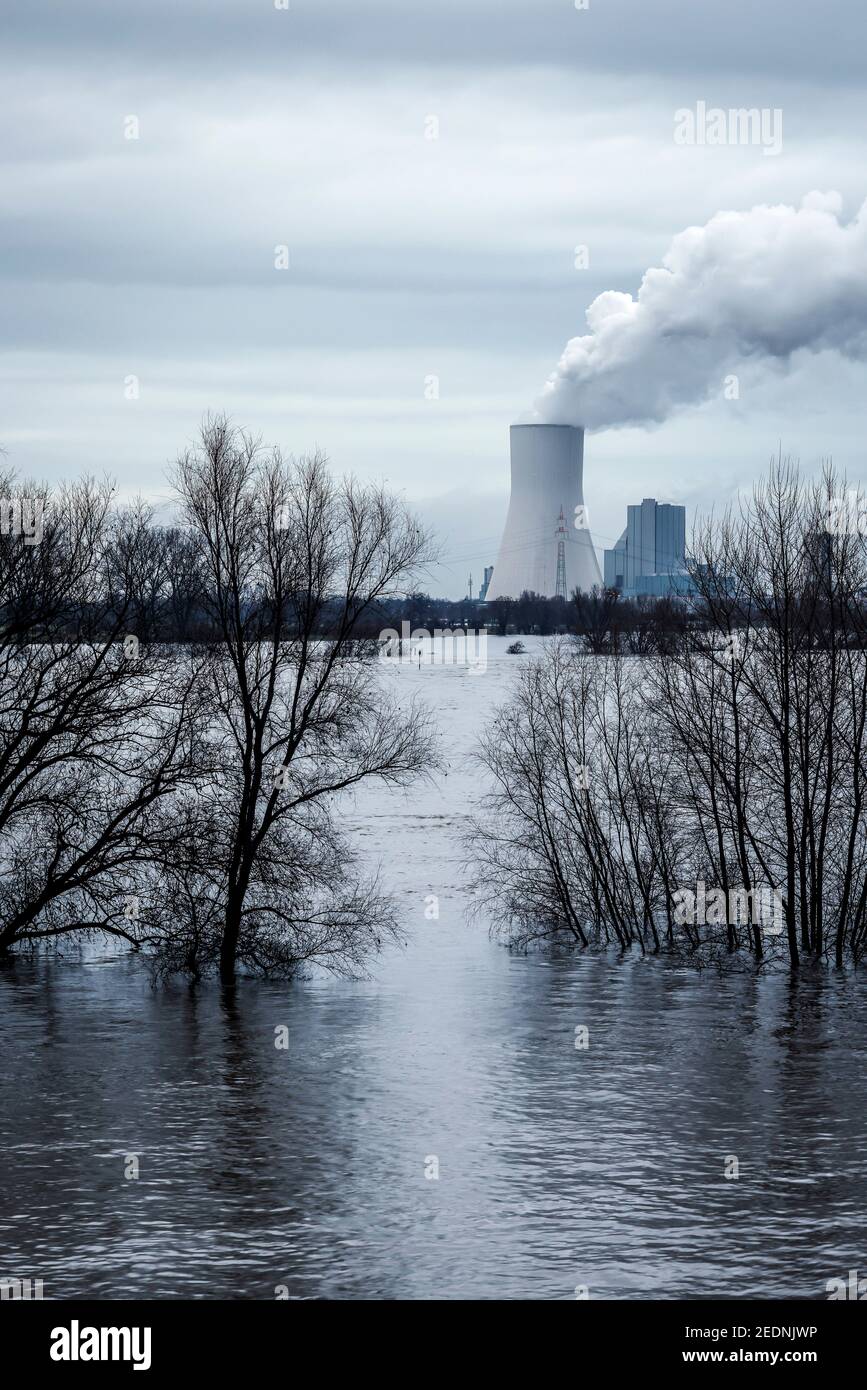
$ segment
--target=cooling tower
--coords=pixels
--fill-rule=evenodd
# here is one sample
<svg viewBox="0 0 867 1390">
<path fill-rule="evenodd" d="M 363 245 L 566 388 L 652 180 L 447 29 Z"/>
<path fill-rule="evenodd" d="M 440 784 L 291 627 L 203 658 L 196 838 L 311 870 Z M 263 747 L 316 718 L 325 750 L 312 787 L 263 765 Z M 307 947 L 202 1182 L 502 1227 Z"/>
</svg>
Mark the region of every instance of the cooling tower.
<svg viewBox="0 0 867 1390">
<path fill-rule="evenodd" d="M 534 424 L 510 426 L 511 494 L 507 518 L 493 575 L 486 597 L 488 601 L 507 596 L 518 598 L 525 589 L 550 598 L 560 592 L 569 598 L 576 587 L 586 591 L 603 583 L 584 510 L 583 487 L 583 454 L 584 432 L 581 428 L 563 425 Z"/>
</svg>

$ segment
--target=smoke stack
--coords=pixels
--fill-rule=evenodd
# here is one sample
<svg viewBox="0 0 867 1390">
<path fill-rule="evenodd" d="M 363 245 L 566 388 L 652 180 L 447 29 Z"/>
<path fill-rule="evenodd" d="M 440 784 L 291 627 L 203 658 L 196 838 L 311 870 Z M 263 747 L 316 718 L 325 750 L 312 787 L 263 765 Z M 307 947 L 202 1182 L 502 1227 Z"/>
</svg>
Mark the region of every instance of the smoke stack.
<svg viewBox="0 0 867 1390">
<path fill-rule="evenodd" d="M 558 551 L 560 563 L 560 588 L 563 589 L 563 566 L 565 561 L 565 593 L 570 597 L 575 587 L 587 591 L 603 582 L 587 522 L 583 496 L 583 459 L 584 429 L 568 425 L 530 424 L 510 427 L 511 497 L 504 531 L 486 600 L 509 596 L 517 599 L 525 589 L 550 598 L 558 591 Z M 561 510 L 566 520 L 565 537 L 559 521 Z"/>
</svg>

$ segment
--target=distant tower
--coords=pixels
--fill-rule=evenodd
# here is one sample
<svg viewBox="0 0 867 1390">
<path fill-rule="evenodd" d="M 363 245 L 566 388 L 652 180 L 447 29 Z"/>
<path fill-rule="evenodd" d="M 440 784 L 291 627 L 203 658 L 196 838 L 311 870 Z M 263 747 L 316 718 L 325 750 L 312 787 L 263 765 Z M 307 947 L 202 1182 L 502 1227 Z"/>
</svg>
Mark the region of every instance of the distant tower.
<svg viewBox="0 0 867 1390">
<path fill-rule="evenodd" d="M 561 541 L 565 572 L 565 595 L 577 589 L 587 592 L 603 582 L 587 522 L 583 491 L 583 459 L 584 431 L 579 427 L 543 424 L 513 425 L 510 430 L 511 490 L 509 508 L 493 576 L 486 597 L 489 602 L 508 596 L 517 599 L 526 590 L 549 598 L 559 591 L 558 565 Z M 558 533 L 558 551 L 551 544 L 551 520 L 561 508 L 566 517 L 565 534 Z"/>
<path fill-rule="evenodd" d="M 467 596 L 470 601 L 473 597 L 473 580 L 471 572 L 468 578 L 468 589 Z"/>
<path fill-rule="evenodd" d="M 563 509 L 561 505 L 556 533 L 557 541 L 557 565 L 555 587 L 555 597 L 567 598 L 566 577 L 566 565 L 565 548 L 567 534 Z"/>
</svg>

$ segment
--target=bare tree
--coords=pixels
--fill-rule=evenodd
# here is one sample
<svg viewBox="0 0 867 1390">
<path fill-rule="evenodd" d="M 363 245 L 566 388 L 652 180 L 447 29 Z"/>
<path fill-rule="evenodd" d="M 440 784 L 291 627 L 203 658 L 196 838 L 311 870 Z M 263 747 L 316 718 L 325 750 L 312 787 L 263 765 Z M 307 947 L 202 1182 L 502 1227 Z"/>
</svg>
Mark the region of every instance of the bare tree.
<svg viewBox="0 0 867 1390">
<path fill-rule="evenodd" d="M 599 654 L 618 650 L 620 643 L 620 618 L 621 602 L 619 590 L 594 587 L 589 593 L 576 589 L 572 597 L 575 613 L 576 630 L 590 653 Z"/>
<path fill-rule="evenodd" d="M 190 663 L 142 643 L 129 624 L 129 602 L 118 602 L 109 566 L 129 596 L 149 542 L 146 515 L 119 519 L 111 513 L 111 487 L 89 481 L 38 495 L 44 510 L 41 539 L 30 546 L 22 535 L 3 534 L 0 545 L 0 952 L 74 932 L 101 930 L 135 943 L 140 939 L 138 902 L 140 873 L 170 855 L 183 814 L 176 803 L 194 768 L 196 677 Z M 126 542 L 119 559 L 116 527 L 124 527 Z"/>
<path fill-rule="evenodd" d="M 852 491 L 829 464 L 818 481 L 805 483 L 794 465 L 779 459 L 749 498 L 698 528 L 693 545 L 697 617 L 638 658 L 578 657 L 557 647 L 527 671 L 482 749 L 494 783 L 472 842 L 484 868 L 479 883 L 513 940 L 553 930 L 645 947 L 748 949 L 760 958 L 777 949 L 777 924 L 754 911 L 759 893 L 782 907 L 785 955 L 794 966 L 806 955 L 860 958 L 867 940 L 867 826 L 865 822 L 865 763 L 867 724 L 867 532 L 862 505 L 842 527 L 832 520 Z M 750 916 L 726 914 L 701 933 L 671 912 L 674 894 L 702 880 L 726 901 L 751 904 Z M 608 644 L 598 595 L 587 628 L 590 649 Z M 491 868 L 505 886 L 500 908 L 489 885 Z M 576 762 L 590 778 L 584 790 L 576 780 Z"/>
<path fill-rule="evenodd" d="M 211 779 L 203 810 L 212 854 L 196 868 L 198 891 L 211 905 L 196 942 L 199 959 L 217 959 L 223 983 L 233 983 L 239 963 L 256 969 L 289 971 L 313 958 L 334 969 L 353 969 L 394 930 L 393 915 L 373 884 L 358 882 L 348 844 L 336 828 L 336 797 L 370 778 L 397 784 L 424 771 L 434 755 L 425 712 L 390 699 L 370 662 L 358 659 L 355 636 L 378 603 L 408 586 L 416 568 L 430 558 L 430 541 L 401 503 L 380 488 L 333 480 L 321 455 L 287 461 L 220 417 L 205 422 L 199 446 L 180 457 L 175 476 L 187 523 L 202 554 L 205 610 L 217 636 L 208 653 Z"/>
<path fill-rule="evenodd" d="M 191 642 L 197 636 L 203 615 L 203 576 L 202 553 L 197 534 L 176 526 L 165 528 L 164 535 L 165 597 L 164 620 L 166 635 L 181 643 Z"/>
<path fill-rule="evenodd" d="M 482 744 L 482 760 L 493 779 L 472 828 L 470 843 L 476 864 L 476 891 L 512 943 L 520 944 L 566 930 L 584 946 L 592 937 L 659 950 L 661 929 L 671 937 L 673 925 L 667 905 L 675 885 L 676 863 L 683 833 L 677 822 L 671 755 L 636 683 L 640 663 L 619 656 L 593 657 L 564 642 L 555 642 L 547 654 L 521 672 L 512 700 L 498 713 Z"/>
<path fill-rule="evenodd" d="M 829 464 L 818 481 L 806 484 L 793 464 L 779 459 L 749 500 L 700 534 L 694 575 L 706 612 L 709 663 L 722 672 L 722 719 L 727 738 L 708 743 L 704 757 L 729 811 L 728 842 L 741 874 L 760 873 L 783 897 L 789 957 L 796 965 L 802 953 L 822 954 L 826 945 L 826 917 L 834 921 L 834 954 L 840 965 L 847 938 L 856 954 L 862 929 L 855 904 L 864 875 L 863 781 L 867 703 L 865 656 L 867 540 L 863 526 L 833 523 L 840 499 L 852 495 L 847 483 Z M 690 700 L 691 715 L 697 715 L 696 699 Z"/>
</svg>

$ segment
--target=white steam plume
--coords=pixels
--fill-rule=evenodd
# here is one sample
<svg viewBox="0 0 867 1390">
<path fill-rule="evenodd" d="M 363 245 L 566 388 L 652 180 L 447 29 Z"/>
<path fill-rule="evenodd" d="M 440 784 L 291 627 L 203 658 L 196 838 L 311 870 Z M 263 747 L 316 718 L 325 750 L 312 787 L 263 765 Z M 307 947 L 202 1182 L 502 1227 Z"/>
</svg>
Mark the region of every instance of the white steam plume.
<svg viewBox="0 0 867 1390">
<path fill-rule="evenodd" d="M 799 207 L 762 205 L 745 212 L 719 212 L 704 226 L 690 227 L 675 236 L 660 266 L 646 271 L 636 299 L 627 293 L 606 290 L 593 301 L 585 314 L 589 332 L 568 342 L 556 369 L 535 404 L 532 419 L 553 423 L 571 423 L 595 429 L 662 421 L 681 406 L 698 403 L 723 390 L 723 377 L 746 358 L 786 362 L 795 351 L 832 349 L 852 359 L 867 356 L 867 201 L 851 223 L 841 223 L 842 200 L 839 194 L 811 192 Z"/>
</svg>

